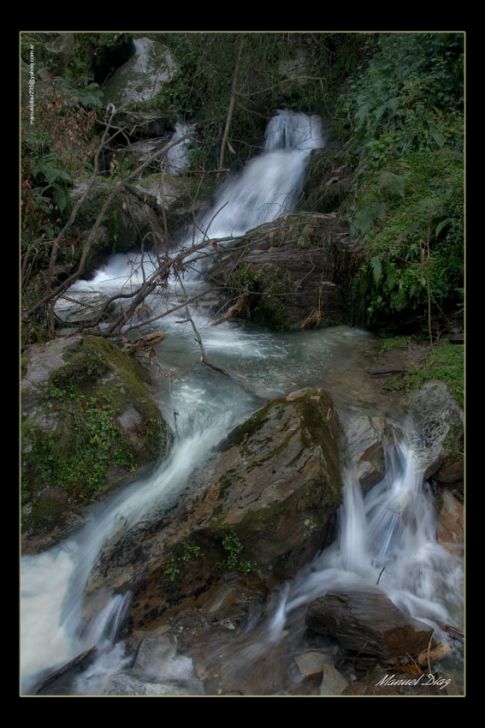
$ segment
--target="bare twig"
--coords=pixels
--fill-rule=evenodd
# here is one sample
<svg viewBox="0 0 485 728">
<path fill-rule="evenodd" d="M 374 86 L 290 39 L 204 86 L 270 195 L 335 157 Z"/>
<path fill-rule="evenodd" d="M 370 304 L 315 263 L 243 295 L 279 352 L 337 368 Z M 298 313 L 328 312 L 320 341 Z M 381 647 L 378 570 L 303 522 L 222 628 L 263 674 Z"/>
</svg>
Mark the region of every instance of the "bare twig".
<svg viewBox="0 0 485 728">
<path fill-rule="evenodd" d="M 201 363 L 226 376 L 229 376 L 225 370 L 211 363 L 208 359 L 202 339 L 195 323 L 191 315 L 188 304 L 185 307 L 187 320 L 191 325 L 197 342 L 201 352 Z M 177 278 L 184 294 L 186 297 L 186 290 L 182 280 L 177 270 L 176 271 Z"/>
<path fill-rule="evenodd" d="M 382 575 L 385 570 L 386 566 L 384 566 L 381 570 L 380 572 L 377 580 L 376 585 L 378 585 Z"/>
<path fill-rule="evenodd" d="M 172 142 L 171 142 L 155 152 L 150 156 L 124 179 L 116 182 L 106 199 L 84 244 L 79 263 L 76 271 L 54 290 L 49 291 L 46 295 L 25 313 L 23 318 L 26 320 L 36 311 L 41 307 L 58 296 L 72 284 L 82 274 L 88 253 L 95 239 L 101 223 L 104 218 L 105 214 L 113 199 L 123 186 L 136 177 L 152 162 L 158 157 L 166 152 L 170 149 L 188 138 L 191 134 L 189 133 Z M 76 215 L 71 215 L 62 232 L 64 235 L 69 226 L 71 218 L 74 220 L 80 207 L 86 196 L 87 190 L 76 207 Z M 61 234 L 56 239 L 61 240 Z"/>
<path fill-rule="evenodd" d="M 237 86 L 241 57 L 244 41 L 244 36 L 241 35 L 238 46 L 232 82 L 230 99 L 228 109 L 225 127 L 220 149 L 219 162 L 219 168 L 224 168 L 224 160 L 225 148 L 228 143 L 228 137 L 233 115 L 237 92 Z"/>
</svg>

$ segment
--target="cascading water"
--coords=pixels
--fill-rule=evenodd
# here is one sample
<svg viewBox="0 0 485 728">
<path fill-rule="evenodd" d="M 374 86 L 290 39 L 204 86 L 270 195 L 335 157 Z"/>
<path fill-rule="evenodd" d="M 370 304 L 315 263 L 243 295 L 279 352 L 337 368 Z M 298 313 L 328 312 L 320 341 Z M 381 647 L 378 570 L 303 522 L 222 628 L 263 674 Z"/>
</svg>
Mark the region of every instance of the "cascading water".
<svg viewBox="0 0 485 728">
<path fill-rule="evenodd" d="M 396 605 L 411 616 L 429 624 L 439 632 L 439 623 L 461 622 L 463 583 L 462 562 L 437 542 L 437 517 L 435 500 L 428 485 L 423 482 L 423 473 L 417 465 L 413 452 L 403 441 L 387 448 L 387 472 L 384 480 L 363 497 L 357 477 L 351 470 L 344 473 L 343 504 L 341 508 L 337 540 L 300 573 L 294 582 L 288 595 L 286 607 L 287 613 L 334 588 L 379 586 Z"/>
<path fill-rule="evenodd" d="M 198 242 L 206 236 L 212 238 L 236 237 L 264 223 L 272 221 L 293 209 L 302 187 L 306 165 L 311 151 L 324 146 L 321 121 L 319 117 L 287 111 L 279 111 L 277 115 L 270 120 L 266 132 L 264 153 L 250 160 L 241 174 L 227 180 L 216 195 L 213 206 L 198 222 L 194 242 Z"/>
<path fill-rule="evenodd" d="M 176 436 L 170 455 L 153 473 L 131 484 L 91 510 L 85 525 L 60 545 L 41 554 L 22 558 L 22 690 L 31 692 L 41 677 L 96 643 L 99 656 L 71 688 L 77 693 L 106 693 L 110 675 L 122 673 L 127 663 L 123 642 L 117 641 L 120 625 L 131 595 L 108 595 L 93 618 L 86 623 L 82 615 L 83 592 L 91 570 L 105 542 L 153 513 L 163 511 L 175 502 L 182 489 L 189 486 L 191 472 L 210 456 L 211 449 L 265 398 L 269 399 L 304 386 L 324 386 L 332 371 L 346 366 L 359 352 L 366 333 L 344 327 L 329 330 L 282 334 L 267 333 L 231 320 L 214 328 L 205 310 L 193 308 L 192 315 L 213 361 L 244 377 L 245 388 L 198 365 L 200 353 L 189 324 L 180 321 L 178 312 L 164 317 L 163 365 L 171 367 L 176 376 L 160 382 L 160 405 Z M 388 453 L 387 478 L 363 498 L 351 470 L 346 473 L 343 505 L 338 539 L 282 590 L 272 618 L 258 632 L 255 649 L 278 641 L 286 624 L 307 601 L 333 587 L 354 584 L 379 584 L 396 604 L 414 616 L 432 622 L 459 621 L 462 570 L 460 561 L 446 553 L 436 542 L 436 517 L 432 498 L 413 460 L 412 450 L 400 444 Z M 310 150 L 324 146 L 320 118 L 281 110 L 268 124 L 264 152 L 250 161 L 239 175 L 228 179 L 217 193 L 212 209 L 203 215 L 190 235 L 179 244 L 185 247 L 207 238 L 234 237 L 292 210 L 301 188 Z M 155 268 L 157 260 L 137 254 L 113 256 L 89 281 L 78 281 L 70 290 L 92 290 L 110 293 L 136 289 Z M 181 657 L 166 670 L 167 685 L 173 677 L 191 691 L 191 661 Z M 166 297 L 182 298 L 181 290 L 172 279 Z M 153 294 L 150 303 L 156 311 L 168 303 Z M 162 694 L 171 690 L 158 686 Z"/>
</svg>

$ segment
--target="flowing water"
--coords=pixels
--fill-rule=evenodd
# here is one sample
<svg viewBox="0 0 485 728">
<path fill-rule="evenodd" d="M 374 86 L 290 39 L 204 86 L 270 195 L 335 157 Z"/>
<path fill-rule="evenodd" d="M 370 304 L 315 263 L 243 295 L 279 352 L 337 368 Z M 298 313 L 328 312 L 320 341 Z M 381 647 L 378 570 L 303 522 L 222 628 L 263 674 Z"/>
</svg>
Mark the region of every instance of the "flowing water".
<svg viewBox="0 0 485 728">
<path fill-rule="evenodd" d="M 160 348 L 159 404 L 175 435 L 170 456 L 150 473 L 91 509 L 84 526 L 58 546 L 40 554 L 22 558 L 22 691 L 32 691 L 39 679 L 95 643 L 99 657 L 72 686 L 74 693 L 106 693 L 111 675 L 123 673 L 129 661 L 118 633 L 131 596 L 118 594 L 105 599 L 96 616 L 86 624 L 82 617 L 83 591 L 97 557 L 106 541 L 152 513 L 170 507 L 190 481 L 191 472 L 205 461 L 219 441 L 262 402 L 308 385 L 328 387 L 342 412 L 368 407 L 364 385 L 349 386 L 348 372 L 373 350 L 373 340 L 366 332 L 345 327 L 285 334 L 271 333 L 245 323 L 230 321 L 214 327 L 207 309 L 193 307 L 192 314 L 210 360 L 233 374 L 228 379 L 200 364 L 200 351 L 190 324 L 178 310 L 160 320 L 167 337 Z M 297 615 L 302 630 L 302 608 L 314 598 L 335 587 L 374 585 L 380 576 L 380 586 L 401 609 L 437 628 L 440 622 L 461 623 L 463 565 L 436 542 L 436 503 L 409 446 L 403 441 L 388 446 L 386 478 L 363 497 L 351 464 L 344 473 L 344 495 L 337 541 L 306 566 L 291 583 L 284 586 L 271 613 L 258 628 L 249 652 L 241 650 L 236 659 L 241 663 L 280 640 Z M 313 116 L 281 111 L 268 124 L 264 152 L 249 162 L 241 174 L 226 181 L 217 194 L 212 209 L 204 214 L 183 245 L 209 237 L 235 237 L 292 209 L 301 188 L 310 151 L 324 145 L 320 120 Z M 114 256 L 88 281 L 78 281 L 71 290 L 94 290 L 110 293 L 137 287 L 154 268 L 155 260 L 135 254 Z M 191 659 L 181 656 L 171 661 L 160 681 L 166 685 L 151 686 L 151 692 L 169 693 L 175 679 L 190 694 L 194 689 Z M 183 293 L 175 280 L 164 295 L 149 297 L 154 314 L 183 299 Z M 205 288 L 202 277 L 190 280 L 190 293 Z"/>
</svg>

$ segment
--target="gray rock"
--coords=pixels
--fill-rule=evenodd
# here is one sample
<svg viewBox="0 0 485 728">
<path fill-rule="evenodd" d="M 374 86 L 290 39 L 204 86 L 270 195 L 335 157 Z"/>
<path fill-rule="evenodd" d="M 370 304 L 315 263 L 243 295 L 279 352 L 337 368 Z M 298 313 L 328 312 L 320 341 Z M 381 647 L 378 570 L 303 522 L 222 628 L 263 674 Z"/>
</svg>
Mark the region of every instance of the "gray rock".
<svg viewBox="0 0 485 728">
<path fill-rule="evenodd" d="M 175 657 L 177 641 L 175 636 L 162 636 L 150 636 L 142 640 L 138 649 L 133 669 L 136 674 L 143 677 L 148 680 L 152 679 L 155 680 L 159 679 L 161 674 L 167 663 Z"/>
<path fill-rule="evenodd" d="M 52 340 L 44 344 L 36 344 L 26 347 L 24 354 L 27 364 L 26 373 L 22 380 L 22 388 L 27 390 L 37 385 L 42 385 L 47 383 L 51 372 L 65 364 L 64 354 L 68 351 L 73 348 L 82 340 L 80 334 L 75 335 Z"/>
<path fill-rule="evenodd" d="M 105 92 L 106 100 L 118 106 L 122 104 L 148 102 L 155 98 L 160 91 L 163 84 L 169 81 L 174 77 L 176 70 L 176 65 L 168 49 L 162 44 L 157 41 L 144 37 L 134 39 L 135 55 L 130 59 L 114 73 L 106 85 Z"/>
<path fill-rule="evenodd" d="M 330 662 L 325 662 L 323 666 L 323 676 L 320 688 L 320 695 L 325 696 L 333 696 L 342 694 L 348 684 L 348 682 L 334 666 Z"/>
<path fill-rule="evenodd" d="M 309 651 L 295 657 L 295 661 L 302 675 L 306 677 L 317 674 L 321 674 L 325 663 L 328 658 L 324 653 L 315 651 Z"/>
<path fill-rule="evenodd" d="M 80 523 L 89 503 L 104 496 L 111 490 L 135 479 L 155 463 L 159 456 L 166 453 L 171 441 L 171 433 L 146 385 L 146 373 L 134 358 L 108 340 L 98 337 L 71 336 L 28 347 L 25 352 L 25 375 L 22 381 L 22 460 L 23 506 L 30 504 L 30 509 L 23 510 L 22 531 L 24 552 L 32 553 L 52 545 Z M 118 462 L 108 463 L 99 472 L 97 487 L 84 476 L 93 466 L 93 455 L 88 446 L 89 426 L 98 411 L 101 419 L 101 434 L 107 423 L 119 433 L 126 458 Z M 108 430 L 105 439 L 114 437 L 113 430 Z"/>
<path fill-rule="evenodd" d="M 94 321 L 98 318 L 101 311 L 108 298 L 105 294 L 92 291 L 71 291 L 60 296 L 56 301 L 54 308 L 54 312 L 57 318 L 64 323 L 68 324 Z M 105 317 L 114 309 L 112 305 L 106 312 Z"/>
<path fill-rule="evenodd" d="M 385 462 L 383 444 L 385 422 L 383 417 L 371 417 L 367 415 L 357 415 L 351 417 L 345 429 L 347 444 L 347 454 L 349 461 L 356 464 L 356 474 L 364 492 L 382 480 L 385 474 Z"/>
<path fill-rule="evenodd" d="M 197 691 L 188 687 L 177 685 L 176 683 L 148 682 L 144 682 L 133 675 L 128 673 L 120 673 L 111 677 L 107 686 L 103 692 L 109 695 L 139 695 L 143 696 L 148 695 L 179 695 L 201 694 L 201 689 Z"/>
<path fill-rule="evenodd" d="M 431 381 L 424 384 L 411 398 L 409 404 L 409 413 L 414 426 L 414 432 L 411 439 L 420 467 L 424 470 L 425 478 L 431 477 L 445 461 L 448 456 L 455 460 L 463 450 L 463 412 L 457 403 L 450 394 L 445 383 L 438 381 Z"/>
</svg>

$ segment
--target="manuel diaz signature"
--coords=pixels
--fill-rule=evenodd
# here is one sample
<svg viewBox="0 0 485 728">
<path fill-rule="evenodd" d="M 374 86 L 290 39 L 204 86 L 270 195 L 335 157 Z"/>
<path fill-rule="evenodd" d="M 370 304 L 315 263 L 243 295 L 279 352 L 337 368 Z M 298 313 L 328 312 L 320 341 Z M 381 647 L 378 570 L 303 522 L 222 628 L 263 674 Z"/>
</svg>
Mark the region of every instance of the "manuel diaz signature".
<svg viewBox="0 0 485 728">
<path fill-rule="evenodd" d="M 443 678 L 437 677 L 431 674 L 424 674 L 411 678 L 404 677 L 393 674 L 387 674 L 374 685 L 378 686 L 404 686 L 433 686 L 442 689 L 446 688 L 451 682 L 451 678 Z"/>
</svg>

